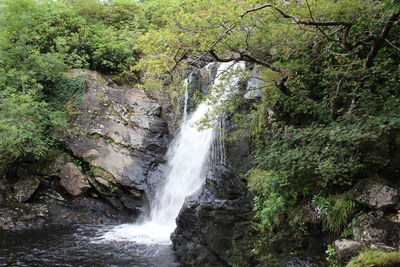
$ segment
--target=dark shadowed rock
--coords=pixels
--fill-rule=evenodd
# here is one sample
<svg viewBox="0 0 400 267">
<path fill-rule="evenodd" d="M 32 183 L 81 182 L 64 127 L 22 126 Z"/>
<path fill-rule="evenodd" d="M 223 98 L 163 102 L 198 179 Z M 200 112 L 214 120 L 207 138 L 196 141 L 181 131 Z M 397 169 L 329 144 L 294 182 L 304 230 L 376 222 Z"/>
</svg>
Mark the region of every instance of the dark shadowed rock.
<svg viewBox="0 0 400 267">
<path fill-rule="evenodd" d="M 21 179 L 16 182 L 13 187 L 14 195 L 15 200 L 18 202 L 25 202 L 29 200 L 35 192 L 39 186 L 40 182 L 37 178 L 33 177 L 29 177 L 27 178 Z"/>
<path fill-rule="evenodd" d="M 249 220 L 253 216 L 252 212 L 251 199 L 247 192 L 245 183 L 240 178 L 233 175 L 232 171 L 222 165 L 217 165 L 209 171 L 204 185 L 197 193 L 187 198 L 183 206 L 177 219 L 177 228 L 171 237 L 174 247 L 176 253 L 181 262 L 186 266 L 227 266 L 232 264 L 232 260 L 230 252 L 232 248 L 232 242 L 235 236 L 240 234 L 239 230 L 245 231 L 244 227 L 235 227 Z"/>
<path fill-rule="evenodd" d="M 148 194 L 149 199 L 154 199 L 156 194 L 161 187 L 164 185 L 167 168 L 166 164 L 159 164 L 155 170 L 151 170 L 148 174 L 147 178 L 148 190 L 147 194 Z"/>
<path fill-rule="evenodd" d="M 392 220 L 390 216 L 384 216 L 382 212 L 372 212 L 365 215 L 364 218 L 359 221 L 356 226 L 353 227 L 354 240 L 367 243 L 379 243 L 383 244 L 390 245 L 397 242 L 400 238 L 400 223 Z"/>
<path fill-rule="evenodd" d="M 377 181 L 370 179 L 365 179 L 358 182 L 352 191 L 354 200 L 363 205 L 376 209 L 386 208 L 393 207 L 399 203 L 400 199 L 400 190 L 394 188 L 387 185 L 382 181 Z"/>
<path fill-rule="evenodd" d="M 60 172 L 66 164 L 72 162 L 72 160 L 70 156 L 64 153 L 59 154 L 61 153 L 58 151 L 53 151 L 56 155 L 52 158 L 43 163 L 41 167 L 40 165 L 37 171 L 37 172 L 42 174 L 43 176 L 50 177 L 59 177 Z"/>
</svg>

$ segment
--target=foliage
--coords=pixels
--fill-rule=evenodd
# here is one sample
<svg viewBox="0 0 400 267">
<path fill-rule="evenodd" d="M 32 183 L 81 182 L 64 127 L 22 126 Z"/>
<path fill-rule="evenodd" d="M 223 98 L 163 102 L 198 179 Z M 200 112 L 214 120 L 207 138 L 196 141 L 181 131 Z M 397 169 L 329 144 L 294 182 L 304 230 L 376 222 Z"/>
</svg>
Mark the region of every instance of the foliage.
<svg viewBox="0 0 400 267">
<path fill-rule="evenodd" d="M 77 105 L 84 91 L 84 77 L 72 77 L 64 73 L 71 68 L 88 68 L 120 76 L 128 80 L 137 80 L 137 74 L 130 71 L 136 63 L 139 52 L 135 47 L 135 39 L 148 28 L 144 5 L 132 0 L 97 1 L 93 0 L 84 1 L 68 0 L 55 1 L 39 0 L 1 0 L 0 5 L 0 79 L 2 134 L 3 138 L 0 145 L 1 169 L 17 158 L 33 153 L 38 157 L 44 154 L 46 149 L 55 144 L 55 136 L 65 124 L 65 117 L 62 113 L 72 114 L 73 105 Z"/>
<path fill-rule="evenodd" d="M 353 267 L 374 266 L 394 266 L 398 264 L 400 264 L 400 252 L 397 251 L 393 252 L 388 252 L 372 250 L 368 250 L 361 252 L 358 256 L 353 258 L 346 266 L 347 267 Z"/>
<path fill-rule="evenodd" d="M 326 250 L 327 258 L 326 259 L 330 267 L 341 267 L 341 265 L 339 261 L 337 260 L 335 248 L 331 245 L 328 245 Z"/>
<path fill-rule="evenodd" d="M 49 147 L 53 145 L 56 140 L 54 135 L 56 132 L 54 128 L 59 129 L 66 125 L 61 112 L 49 112 L 48 103 L 35 101 L 34 95 L 36 93 L 32 91 L 27 91 L 17 94 L 12 90 L 5 90 L 0 92 L 0 109 L 1 113 L 0 120 L 0 170 L 2 170 L 7 164 L 28 153 L 37 158 L 44 155 Z"/>
<path fill-rule="evenodd" d="M 348 223 L 351 216 L 355 209 L 355 202 L 350 200 L 346 199 L 346 194 L 338 197 L 332 198 L 326 198 L 319 196 L 315 196 L 312 200 L 313 204 L 317 206 L 319 213 L 323 218 L 323 227 L 327 230 L 339 234 Z"/>
<path fill-rule="evenodd" d="M 46 96 L 46 100 L 57 109 L 62 109 L 67 102 L 69 102 L 73 105 L 77 105 L 82 100 L 83 94 L 85 91 L 85 81 L 83 76 L 60 76 L 52 81 L 47 87 L 43 90 Z"/>
</svg>

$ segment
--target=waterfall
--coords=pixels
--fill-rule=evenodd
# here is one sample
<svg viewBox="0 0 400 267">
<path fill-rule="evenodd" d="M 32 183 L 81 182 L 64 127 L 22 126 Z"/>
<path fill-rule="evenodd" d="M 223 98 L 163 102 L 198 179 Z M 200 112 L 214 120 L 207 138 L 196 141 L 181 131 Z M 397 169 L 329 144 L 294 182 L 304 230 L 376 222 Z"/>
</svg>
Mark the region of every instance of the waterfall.
<svg viewBox="0 0 400 267">
<path fill-rule="evenodd" d="M 176 227 L 175 219 L 178 215 L 186 197 L 200 189 L 205 179 L 205 175 L 208 168 L 209 159 L 215 157 L 210 155 L 211 147 L 214 146 L 213 153 L 222 154 L 217 156 L 222 160 L 226 159 L 222 156 L 224 148 L 219 148 L 221 141 L 215 139 L 218 135 L 216 129 L 219 123 L 214 123 L 214 127 L 198 130 L 196 123 L 203 118 L 209 112 L 213 112 L 213 105 L 206 101 L 200 104 L 192 114 L 187 114 L 187 106 L 188 92 L 185 91 L 184 114 L 179 132 L 171 144 L 166 155 L 168 168 L 165 174 L 166 182 L 157 195 L 151 206 L 150 215 L 141 224 L 126 224 L 118 226 L 103 236 L 103 240 L 111 240 L 132 241 L 144 244 L 170 244 L 170 235 Z M 244 63 L 240 62 L 234 63 L 230 62 L 220 64 L 217 72 L 217 76 L 214 81 L 212 93 L 218 98 L 217 103 L 228 98 L 228 92 L 234 91 L 238 83 L 240 75 L 232 71 L 244 69 Z M 184 85 L 188 87 L 191 80 L 190 74 Z M 218 120 L 221 127 L 224 123 Z M 229 76 L 224 74 L 229 72 Z"/>
</svg>

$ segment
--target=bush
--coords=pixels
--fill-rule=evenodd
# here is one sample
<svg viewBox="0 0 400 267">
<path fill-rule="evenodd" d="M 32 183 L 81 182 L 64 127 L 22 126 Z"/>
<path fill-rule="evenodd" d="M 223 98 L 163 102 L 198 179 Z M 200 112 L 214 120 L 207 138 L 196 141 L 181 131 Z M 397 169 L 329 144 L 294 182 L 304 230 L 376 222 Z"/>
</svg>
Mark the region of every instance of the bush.
<svg viewBox="0 0 400 267">
<path fill-rule="evenodd" d="M 43 156 L 49 148 L 56 142 L 55 129 L 59 129 L 65 126 L 65 121 L 62 113 L 55 111 L 51 111 L 47 103 L 38 101 L 34 98 L 35 92 L 29 91 L 18 93 L 14 90 L 8 90 L 0 91 L 0 171 L 4 170 L 11 162 L 22 156 L 30 154 L 37 158 Z"/>
</svg>

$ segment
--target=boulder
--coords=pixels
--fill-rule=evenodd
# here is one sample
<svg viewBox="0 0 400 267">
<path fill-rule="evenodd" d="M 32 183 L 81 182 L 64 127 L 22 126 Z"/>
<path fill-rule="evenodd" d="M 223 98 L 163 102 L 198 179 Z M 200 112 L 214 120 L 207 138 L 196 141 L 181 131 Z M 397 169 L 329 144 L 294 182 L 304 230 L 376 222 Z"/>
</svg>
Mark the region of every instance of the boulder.
<svg viewBox="0 0 400 267">
<path fill-rule="evenodd" d="M 208 173 L 203 187 L 194 195 L 187 197 L 179 215 L 176 220 L 177 224 L 177 228 L 171 237 L 176 254 L 179 260 L 186 266 L 219 266 L 230 265 L 232 262 L 231 254 L 232 246 L 232 242 L 236 236 L 240 235 L 240 231 L 246 231 L 242 223 L 250 220 L 253 216 L 251 202 L 251 198 L 247 192 L 245 183 L 238 177 L 234 175 L 231 170 L 222 165 L 215 165 Z"/>
<path fill-rule="evenodd" d="M 363 217 L 353 228 L 353 235 L 355 240 L 360 242 L 371 243 L 379 243 L 389 245 L 396 243 L 400 238 L 400 223 L 390 220 L 390 217 L 384 216 L 382 212 L 370 212 Z"/>
<path fill-rule="evenodd" d="M 341 240 L 336 240 L 333 245 L 337 256 L 338 258 L 341 262 L 345 262 L 349 260 L 353 257 L 359 254 L 359 253 L 363 248 L 364 246 L 362 242 L 352 240 L 344 239 L 339 239 Z"/>
<path fill-rule="evenodd" d="M 14 199 L 18 202 L 25 202 L 29 200 L 35 192 L 39 186 L 40 182 L 37 178 L 33 177 L 27 177 L 29 178 L 20 179 L 13 185 L 14 197 Z"/>
<path fill-rule="evenodd" d="M 119 183 L 124 186 L 131 187 L 144 191 L 148 190 L 147 181 L 147 174 L 155 160 L 154 158 L 138 150 L 133 152 L 129 149 L 116 144 L 107 142 L 101 139 L 95 139 L 84 136 L 75 136 L 69 145 L 75 156 L 79 157 L 83 159 L 92 166 L 101 168 L 110 173 L 115 179 Z"/>
<path fill-rule="evenodd" d="M 400 198 L 400 191 L 396 188 L 391 187 L 387 185 L 382 181 L 377 181 L 370 179 L 364 179 L 356 184 L 352 191 L 354 200 L 363 205 L 367 206 L 371 208 L 378 209 L 389 208 L 398 205 Z"/>
<path fill-rule="evenodd" d="M 78 196 L 84 194 L 90 187 L 90 186 L 84 175 L 82 173 L 73 163 L 68 163 L 61 169 L 60 174 L 60 185 L 69 193 L 74 196 Z"/>
</svg>

